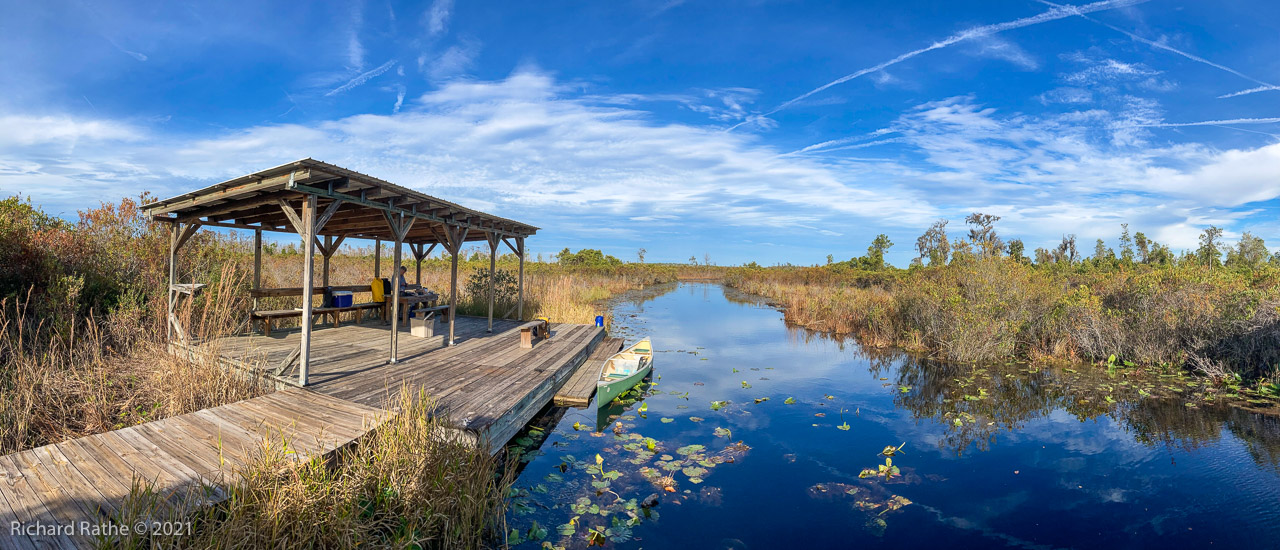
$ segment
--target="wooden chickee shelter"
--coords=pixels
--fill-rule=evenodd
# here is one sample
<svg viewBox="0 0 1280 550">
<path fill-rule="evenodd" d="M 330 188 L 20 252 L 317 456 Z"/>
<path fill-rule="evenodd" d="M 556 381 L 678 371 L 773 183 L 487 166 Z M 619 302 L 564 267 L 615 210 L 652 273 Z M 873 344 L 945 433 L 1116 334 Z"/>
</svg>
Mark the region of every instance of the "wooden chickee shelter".
<svg viewBox="0 0 1280 550">
<path fill-rule="evenodd" d="M 486 241 L 490 254 L 488 332 L 493 332 L 494 294 L 493 282 L 499 243 L 506 244 L 519 259 L 519 292 L 516 319 L 523 319 L 525 240 L 539 228 L 477 211 L 338 166 L 307 158 L 230 180 L 192 192 L 144 205 L 147 213 L 155 219 L 172 225 L 169 253 L 169 340 L 187 343 L 188 336 L 175 313 L 178 301 L 199 291 L 202 285 L 178 282 L 177 264 L 182 247 L 201 226 L 254 230 L 255 237 L 254 290 L 260 292 L 262 231 L 296 233 L 301 237 L 305 261 L 301 276 L 302 316 L 300 346 L 288 361 L 298 363 L 298 385 L 307 387 L 312 343 L 313 296 L 319 291 L 314 282 L 314 251 L 319 250 L 323 258 L 322 287 L 328 286 L 330 258 L 348 238 L 376 240 L 378 250 L 382 240 L 393 241 L 392 296 L 401 296 L 399 269 L 403 245 L 408 244 L 418 264 L 417 275 L 421 279 L 421 262 L 439 245 L 452 256 L 448 310 L 448 345 L 454 345 L 457 298 L 458 256 L 465 242 Z M 390 300 L 389 364 L 398 362 L 400 299 Z"/>
</svg>

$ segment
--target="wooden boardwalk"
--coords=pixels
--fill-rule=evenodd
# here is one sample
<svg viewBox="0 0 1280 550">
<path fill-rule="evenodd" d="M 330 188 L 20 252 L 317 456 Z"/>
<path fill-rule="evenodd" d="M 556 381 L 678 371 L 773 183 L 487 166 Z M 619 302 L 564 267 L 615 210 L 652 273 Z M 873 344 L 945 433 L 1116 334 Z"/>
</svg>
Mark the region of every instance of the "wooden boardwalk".
<svg viewBox="0 0 1280 550">
<path fill-rule="evenodd" d="M 621 350 L 623 346 L 623 340 L 619 338 L 605 338 L 586 362 L 554 396 L 553 403 L 558 406 L 562 406 L 582 408 L 588 407 L 596 391 L 598 380 L 605 361 L 614 354 Z"/>
<path fill-rule="evenodd" d="M 278 441 L 285 437 L 298 460 L 326 455 L 356 439 L 385 419 L 388 412 L 301 389 L 288 389 L 272 394 L 111 432 L 89 436 L 0 457 L 0 549 L 71 548 L 93 547 L 94 540 L 80 531 L 79 525 L 105 525 L 117 516 L 135 481 L 152 483 L 160 496 L 182 498 L 195 488 L 209 503 L 222 499 L 225 485 L 268 438 Z M 12 521 L 27 525 L 77 525 L 71 532 L 31 537 L 11 534 Z"/>
<path fill-rule="evenodd" d="M 531 350 L 519 348 L 519 321 L 494 320 L 494 333 L 488 333 L 486 319 L 459 316 L 456 325 L 454 346 L 444 346 L 444 335 L 418 339 L 404 329 L 399 336 L 399 362 L 387 363 L 390 328 L 376 321 L 317 329 L 313 334 L 309 390 L 372 407 L 384 408 L 403 383 L 437 400 L 440 410 L 477 442 L 486 442 L 495 453 L 550 400 L 604 338 L 604 329 L 589 325 L 552 323 L 550 340 L 537 340 Z M 220 355 L 225 362 L 249 369 L 273 368 L 299 345 L 299 332 L 295 330 L 273 332 L 272 336 L 250 335 L 223 338 L 203 345 L 199 350 Z"/>
<path fill-rule="evenodd" d="M 392 413 L 388 400 L 404 385 L 425 392 L 462 432 L 495 453 L 529 422 L 595 352 L 592 391 L 601 360 L 619 349 L 620 340 L 596 349 L 604 338 L 604 329 L 588 325 L 551 324 L 551 339 L 536 341 L 532 349 L 519 348 L 519 322 L 494 320 L 494 333 L 488 333 L 485 319 L 459 317 L 454 346 L 444 346 L 443 337 L 417 338 L 401 333 L 399 362 L 387 363 L 389 328 L 379 322 L 320 329 L 314 332 L 311 382 L 306 389 L 292 387 L 261 397 L 0 457 L 0 549 L 92 547 L 94 540 L 71 533 L 57 536 L 10 537 L 12 521 L 27 525 L 102 525 L 121 515 L 121 505 L 136 480 L 154 483 L 161 496 L 183 498 L 194 487 L 208 503 L 223 499 L 225 485 L 267 439 L 287 438 L 298 459 L 325 455 L 360 438 Z M 249 335 L 228 337 L 186 348 L 191 352 L 215 355 L 225 364 L 248 369 L 271 368 L 298 346 L 298 330 L 273 332 L 273 336 Z"/>
</svg>

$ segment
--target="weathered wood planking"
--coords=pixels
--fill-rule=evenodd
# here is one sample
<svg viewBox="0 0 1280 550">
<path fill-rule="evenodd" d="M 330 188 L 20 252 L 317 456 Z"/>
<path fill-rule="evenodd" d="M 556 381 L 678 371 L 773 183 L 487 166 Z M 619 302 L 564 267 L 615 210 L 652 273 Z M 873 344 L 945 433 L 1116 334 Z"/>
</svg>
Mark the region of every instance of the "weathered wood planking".
<svg viewBox="0 0 1280 550">
<path fill-rule="evenodd" d="M 584 408 L 589 406 L 592 398 L 595 394 L 601 370 L 606 360 L 614 354 L 620 351 L 624 344 L 622 338 L 604 338 L 600 345 L 596 347 L 587 361 L 578 369 L 564 386 L 554 396 L 553 403 L 558 406 Z"/>
<path fill-rule="evenodd" d="M 135 479 L 154 483 L 159 495 L 181 497 L 192 487 L 206 486 L 209 501 L 224 499 L 224 484 L 261 449 L 265 438 L 289 440 L 289 448 L 299 460 L 326 455 L 360 437 L 386 418 L 388 412 L 297 388 L 111 432 L 89 436 L 0 457 L 0 520 L 4 521 L 0 549 L 95 547 L 93 538 L 79 536 L 79 530 L 59 536 L 10 536 L 11 521 L 52 525 L 107 524 L 129 494 Z"/>
<path fill-rule="evenodd" d="M 313 337 L 308 388 L 316 392 L 376 408 L 387 408 L 389 399 L 403 385 L 423 391 L 438 403 L 438 411 L 477 441 L 486 440 L 494 453 L 542 408 L 589 357 L 604 336 L 603 329 L 589 325 L 551 324 L 551 338 L 537 341 L 530 350 L 520 348 L 520 321 L 494 319 L 492 333 L 488 333 L 485 318 L 458 316 L 455 326 L 455 346 L 445 346 L 445 334 L 426 338 L 410 337 L 406 329 L 401 331 L 399 361 L 391 365 L 385 360 L 391 329 L 379 323 L 317 329 Z M 224 338 L 198 346 L 196 352 L 218 354 L 224 363 L 251 369 L 271 368 L 287 357 L 299 344 L 297 330 L 270 336 L 248 335 Z"/>
</svg>

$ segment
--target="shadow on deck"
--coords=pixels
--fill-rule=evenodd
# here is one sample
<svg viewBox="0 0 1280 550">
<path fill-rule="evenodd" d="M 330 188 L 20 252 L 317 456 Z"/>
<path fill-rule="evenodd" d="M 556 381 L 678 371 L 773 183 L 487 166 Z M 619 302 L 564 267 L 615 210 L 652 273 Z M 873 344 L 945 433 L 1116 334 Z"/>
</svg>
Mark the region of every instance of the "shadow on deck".
<svg viewBox="0 0 1280 550">
<path fill-rule="evenodd" d="M 407 328 L 400 330 L 398 363 L 388 363 L 390 327 L 377 320 L 326 328 L 320 325 L 313 333 L 308 390 L 379 409 L 385 407 L 403 384 L 415 392 L 421 390 L 438 402 L 438 409 L 477 440 L 497 450 L 526 424 L 583 363 L 604 337 L 604 329 L 589 325 L 551 324 L 551 339 L 536 341 L 532 349 L 521 349 L 518 321 L 494 320 L 493 333 L 487 333 L 487 319 L 459 316 L 455 328 L 455 346 L 446 346 L 447 323 L 439 326 L 446 334 L 423 338 L 412 336 Z M 256 334 L 226 337 L 192 347 L 194 352 L 218 354 L 223 363 L 251 371 L 271 371 L 299 346 L 300 332 L 295 329 L 287 331 L 274 331 L 270 337 Z M 296 367 L 288 379 L 296 382 Z"/>
</svg>

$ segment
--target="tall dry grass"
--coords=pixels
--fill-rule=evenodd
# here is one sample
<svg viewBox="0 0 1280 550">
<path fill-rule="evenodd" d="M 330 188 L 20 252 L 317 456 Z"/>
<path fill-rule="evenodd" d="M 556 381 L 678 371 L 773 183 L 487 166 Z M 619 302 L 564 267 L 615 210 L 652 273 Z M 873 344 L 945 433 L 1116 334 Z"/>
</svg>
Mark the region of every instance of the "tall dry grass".
<svg viewBox="0 0 1280 550">
<path fill-rule="evenodd" d="M 1280 378 L 1280 271 L 1270 267 L 1248 270 L 1187 265 L 1097 269 L 1088 267 L 1036 266 L 1003 258 L 970 259 L 942 266 L 875 272 L 822 268 L 737 269 L 725 279 L 730 286 L 765 297 L 783 307 L 788 321 L 813 329 L 854 335 L 866 346 L 896 346 L 930 353 L 942 359 L 970 362 L 1016 359 L 1116 359 L 1143 364 L 1191 367 L 1211 377 Z"/>
<path fill-rule="evenodd" d="M 352 447 L 341 449 L 328 460 L 318 457 L 301 463 L 290 456 L 287 437 L 267 440 L 249 467 L 228 485 L 225 502 L 212 506 L 199 506 L 200 498 L 183 499 L 178 506 L 158 498 L 156 493 L 140 485 L 121 508 L 130 512 L 115 520 L 129 526 L 144 518 L 194 522 L 193 534 L 177 539 L 136 537 L 120 541 L 103 541 L 105 546 L 139 548 L 158 544 L 166 547 L 212 549 L 261 548 L 482 548 L 491 544 L 503 530 L 507 496 L 515 476 L 515 462 L 506 463 L 450 434 L 448 419 L 438 414 L 430 397 L 404 389 L 384 408 L 400 411 Z"/>
<path fill-rule="evenodd" d="M 99 433 L 248 398 L 270 391 L 268 384 L 209 362 L 169 355 L 161 341 L 150 335 L 133 310 L 119 309 L 100 319 L 91 311 L 82 316 L 71 310 L 58 322 L 34 315 L 29 299 L 18 302 L 0 299 L 0 361 L 7 367 L 0 372 L 0 455 L 94 433 Z M 231 300 L 221 300 L 235 285 L 229 278 L 207 292 L 212 307 L 186 306 L 177 311 L 194 338 L 224 333 L 242 320 Z"/>
</svg>

